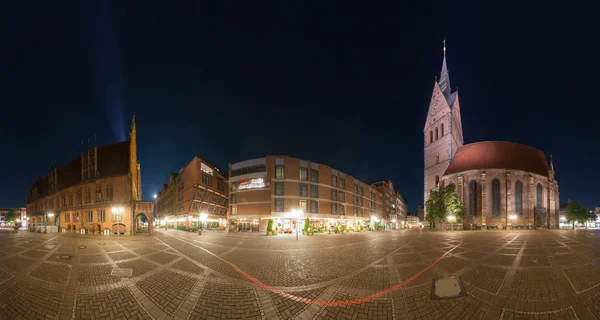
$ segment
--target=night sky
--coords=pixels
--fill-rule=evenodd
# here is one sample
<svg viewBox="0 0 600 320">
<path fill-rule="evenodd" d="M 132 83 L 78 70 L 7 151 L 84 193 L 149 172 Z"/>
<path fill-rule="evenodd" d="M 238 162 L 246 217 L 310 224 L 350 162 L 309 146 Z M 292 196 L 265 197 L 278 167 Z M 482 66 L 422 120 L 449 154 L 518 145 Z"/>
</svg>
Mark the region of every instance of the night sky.
<svg viewBox="0 0 600 320">
<path fill-rule="evenodd" d="M 574 1 L 555 6 L 547 2 L 467 1 L 395 1 L 385 5 L 369 1 L 316 1 L 311 4 L 278 0 L 261 6 L 254 1 L 210 1 L 130 1 L 124 2 L 104 1 L 41 1 L 36 4 L 13 0 L 2 5 L 1 132 L 0 207 L 24 206 L 26 195 L 36 175 L 46 175 L 51 160 L 61 165 L 78 156 L 82 140 L 97 138 L 99 146 L 127 139 L 132 116 L 136 116 L 144 199 L 150 199 L 167 180 L 169 171 L 177 171 L 197 154 L 226 171 L 227 164 L 272 154 L 284 154 L 329 165 L 369 183 L 389 178 L 409 202 L 409 211 L 415 211 L 423 195 L 423 128 L 435 77 L 439 75 L 442 62 L 442 40 L 447 39 L 447 56 L 452 88 L 459 88 L 465 144 L 485 140 L 504 140 L 527 144 L 553 155 L 562 202 L 576 198 L 589 207 L 600 206 L 599 80 L 600 70 L 596 9 L 576 6 Z"/>
</svg>

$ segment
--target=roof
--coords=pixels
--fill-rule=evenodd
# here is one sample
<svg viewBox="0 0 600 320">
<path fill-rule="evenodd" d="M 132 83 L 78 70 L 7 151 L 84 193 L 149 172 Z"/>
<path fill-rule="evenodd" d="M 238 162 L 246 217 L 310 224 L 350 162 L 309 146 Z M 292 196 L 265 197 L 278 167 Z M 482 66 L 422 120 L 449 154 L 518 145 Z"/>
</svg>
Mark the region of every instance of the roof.
<svg viewBox="0 0 600 320">
<path fill-rule="evenodd" d="M 548 177 L 549 168 L 544 153 L 540 150 L 524 145 L 516 143 L 503 141 L 487 141 L 464 145 L 459 148 L 453 158 L 444 175 L 471 170 L 482 169 L 510 169 L 523 171 L 537 174 Z"/>
<path fill-rule="evenodd" d="M 112 176 L 127 175 L 129 171 L 130 141 L 125 141 L 117 143 L 103 146 L 97 148 L 98 155 L 97 160 L 99 178 L 112 177 Z M 57 168 L 58 190 L 62 190 L 81 183 L 81 176 L 82 172 L 81 161 L 81 155 L 80 155 L 61 167 Z M 32 188 L 33 189 L 37 188 L 41 197 L 49 195 L 49 184 L 48 177 L 37 179 Z M 84 158 L 87 162 L 87 150 L 84 154 Z M 93 156 L 93 151 L 92 149 L 90 155 Z"/>
</svg>

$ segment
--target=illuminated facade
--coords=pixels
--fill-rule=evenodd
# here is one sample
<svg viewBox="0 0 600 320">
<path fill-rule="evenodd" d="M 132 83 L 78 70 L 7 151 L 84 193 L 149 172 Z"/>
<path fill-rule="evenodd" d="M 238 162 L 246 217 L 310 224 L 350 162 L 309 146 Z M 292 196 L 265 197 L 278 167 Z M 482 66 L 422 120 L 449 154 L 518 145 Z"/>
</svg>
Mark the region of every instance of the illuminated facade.
<svg viewBox="0 0 600 320">
<path fill-rule="evenodd" d="M 504 228 L 508 226 L 529 227 L 557 227 L 559 220 L 559 193 L 552 160 L 549 165 L 543 152 L 537 149 L 516 143 L 501 141 L 487 141 L 469 144 L 463 144 L 463 133 L 458 92 L 451 90 L 444 46 L 444 55 L 440 80 L 435 82 L 424 130 L 424 198 L 426 202 L 431 191 L 441 186 L 454 184 L 459 195 L 465 204 L 466 209 L 464 223 L 466 228 Z M 427 217 L 427 208 L 425 204 L 424 216 Z"/>
<path fill-rule="evenodd" d="M 330 225 L 339 223 L 348 228 L 355 228 L 358 222 L 381 222 L 383 210 L 383 195 L 373 187 L 337 170 L 325 165 L 286 156 L 267 156 L 267 157 L 249 160 L 229 165 L 230 209 L 229 217 L 231 229 L 245 231 L 266 231 L 268 219 L 274 219 L 282 232 L 295 228 L 295 221 L 289 214 L 296 210 L 300 210 L 302 219 L 309 217 L 315 230 L 328 230 Z"/>
<path fill-rule="evenodd" d="M 407 205 L 406 200 L 399 192 L 395 190 L 391 180 L 386 180 L 373 183 L 372 186 L 383 195 L 383 223 L 390 229 L 397 229 L 404 228 L 405 226 L 407 215 Z"/>
<path fill-rule="evenodd" d="M 103 146 L 90 148 L 89 141 L 87 152 L 82 149 L 79 157 L 60 167 L 51 164 L 48 176 L 44 178 L 37 178 L 27 196 L 28 227 L 30 231 L 47 232 L 67 231 L 79 233 L 82 229 L 89 233 L 103 233 L 106 229 L 112 233 L 130 234 L 135 232 L 133 223 L 140 213 L 136 211 L 136 204 L 141 198 L 141 184 L 140 165 L 137 159 L 136 126 L 135 118 L 132 122 L 130 140 Z"/>
<path fill-rule="evenodd" d="M 195 157 L 177 173 L 170 173 L 168 183 L 164 185 L 156 200 L 157 214 L 160 224 L 168 227 L 188 230 L 197 228 L 200 214 L 205 213 L 207 217 L 205 223 L 206 227 L 212 229 L 225 229 L 228 205 L 229 201 L 227 181 L 218 168 L 198 157 Z"/>
</svg>

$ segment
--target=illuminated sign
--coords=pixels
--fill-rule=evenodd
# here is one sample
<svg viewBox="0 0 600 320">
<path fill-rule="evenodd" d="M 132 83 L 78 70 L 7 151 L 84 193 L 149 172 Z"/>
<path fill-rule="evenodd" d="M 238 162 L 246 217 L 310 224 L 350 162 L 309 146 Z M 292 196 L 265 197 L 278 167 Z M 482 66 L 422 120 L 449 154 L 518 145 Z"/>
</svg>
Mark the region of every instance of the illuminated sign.
<svg viewBox="0 0 600 320">
<path fill-rule="evenodd" d="M 238 190 L 251 189 L 260 188 L 264 188 L 266 185 L 263 178 L 257 178 L 249 181 L 241 182 L 239 183 Z"/>
</svg>

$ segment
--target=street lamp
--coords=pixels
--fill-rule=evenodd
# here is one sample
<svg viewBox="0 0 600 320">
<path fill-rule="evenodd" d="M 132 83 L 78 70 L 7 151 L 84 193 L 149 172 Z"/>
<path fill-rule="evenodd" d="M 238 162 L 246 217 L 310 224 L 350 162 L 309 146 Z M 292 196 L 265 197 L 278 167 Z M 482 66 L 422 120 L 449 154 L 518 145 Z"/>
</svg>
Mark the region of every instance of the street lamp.
<svg viewBox="0 0 600 320">
<path fill-rule="evenodd" d="M 203 235 L 202 234 L 204 228 L 204 224 L 207 218 L 207 213 L 200 213 L 199 218 L 201 225 L 201 227 L 199 229 L 199 235 Z"/>
<path fill-rule="evenodd" d="M 512 221 L 511 229 L 515 227 L 517 216 L 513 214 L 514 215 L 510 215 L 511 223 Z"/>
<path fill-rule="evenodd" d="M 449 215 L 447 218 L 447 219 L 451 224 L 451 232 L 453 232 L 453 223 L 455 220 L 455 216 L 453 215 Z"/>
</svg>

